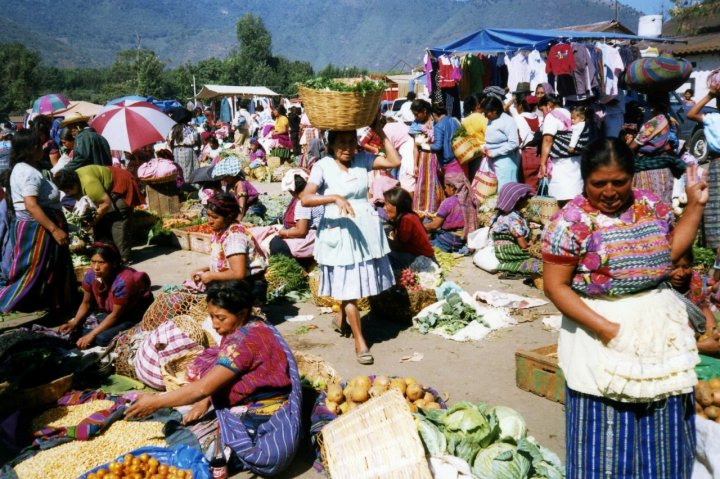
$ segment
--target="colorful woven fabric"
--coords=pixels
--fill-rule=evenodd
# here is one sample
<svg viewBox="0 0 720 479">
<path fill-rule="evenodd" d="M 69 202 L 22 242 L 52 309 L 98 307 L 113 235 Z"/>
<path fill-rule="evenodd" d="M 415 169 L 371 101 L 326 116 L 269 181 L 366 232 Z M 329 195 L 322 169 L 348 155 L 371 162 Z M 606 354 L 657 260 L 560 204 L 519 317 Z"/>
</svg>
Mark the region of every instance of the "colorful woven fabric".
<svg viewBox="0 0 720 479">
<path fill-rule="evenodd" d="M 705 236 L 708 247 L 716 249 L 720 246 L 720 159 L 714 159 L 709 162 L 708 172 L 709 198 L 708 202 L 705 207 L 703 215 Z"/>
<path fill-rule="evenodd" d="M 633 190 L 634 203 L 618 216 L 607 216 L 592 206 L 584 196 L 576 197 L 554 216 L 543 235 L 543 260 L 554 264 L 573 265 L 576 269 L 571 285 L 574 290 L 588 296 L 619 295 L 628 294 L 654 288 L 667 277 L 672 269 L 670 257 L 670 239 L 674 218 L 672 210 L 654 194 L 643 190 Z"/>
<path fill-rule="evenodd" d="M 635 404 L 621 403 L 598 397 L 580 393 L 566 387 L 565 415 L 566 419 L 566 479 L 602 479 L 610 477 L 614 479 L 689 479 L 692 474 L 696 443 L 694 406 L 691 394 L 673 396 L 657 402 Z"/>
<path fill-rule="evenodd" d="M 436 154 L 428 151 L 420 151 L 419 152 L 419 165 L 415 193 L 413 199 L 413 210 L 431 214 L 435 213 L 440 204 L 444 198 L 444 194 L 438 173 L 438 162 Z"/>
<path fill-rule="evenodd" d="M 249 433 L 246 423 L 228 409 L 221 409 L 217 411 L 222 439 L 225 445 L 230 447 L 245 467 L 255 473 L 261 475 L 273 475 L 287 468 L 294 458 L 300 443 L 301 425 L 302 388 L 296 362 L 291 350 L 279 332 L 272 325 L 266 325 L 272 332 L 285 353 L 288 366 L 288 372 L 292 385 L 290 394 L 286 403 L 267 420 L 257 427 L 254 437 Z"/>
<path fill-rule="evenodd" d="M 650 169 L 636 172 L 633 178 L 632 186 L 637 189 L 651 191 L 657 195 L 662 202 L 669 205 L 672 201 L 672 197 L 674 181 L 671 171 L 666 167 L 661 169 Z"/>
<path fill-rule="evenodd" d="M 631 89 L 642 92 L 667 92 L 675 90 L 684 84 L 692 72 L 692 65 L 688 61 L 674 58 L 670 56 L 662 55 L 655 58 L 644 58 L 633 61 L 626 68 L 625 79 L 627 86 Z"/>
<path fill-rule="evenodd" d="M 526 274 L 538 274 L 542 272 L 542 261 L 531 257 L 527 251 L 521 249 L 513 236 L 505 234 L 493 234 L 494 248 L 496 256 L 499 262 L 498 271 L 502 271 Z"/>
<path fill-rule="evenodd" d="M 286 148 L 272 148 L 270 151 L 270 156 L 273 156 L 278 157 L 283 159 L 287 159 L 291 158 L 292 153 L 290 149 Z"/>
<path fill-rule="evenodd" d="M 634 159 L 635 172 L 660 169 L 669 169 L 674 177 L 679 179 L 684 173 L 687 168 L 687 164 L 679 157 L 672 155 L 660 155 L 658 156 L 641 156 Z"/>
</svg>

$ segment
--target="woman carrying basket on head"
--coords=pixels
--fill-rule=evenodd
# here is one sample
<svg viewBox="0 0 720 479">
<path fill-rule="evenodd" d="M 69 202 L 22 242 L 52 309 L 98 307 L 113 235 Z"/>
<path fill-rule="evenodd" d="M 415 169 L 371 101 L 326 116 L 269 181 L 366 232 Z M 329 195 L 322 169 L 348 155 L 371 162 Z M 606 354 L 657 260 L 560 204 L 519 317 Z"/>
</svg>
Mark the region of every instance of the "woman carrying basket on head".
<svg viewBox="0 0 720 479">
<path fill-rule="evenodd" d="M 402 163 L 399 154 L 383 130 L 378 120 L 371 126 L 382 140 L 386 156 L 373 156 L 364 152 L 358 152 L 358 144 L 355 131 L 330 131 L 328 141 L 329 155 L 314 164 L 307 186 L 300 196 L 303 207 L 324 206 L 324 214 L 318 228 L 315 245 L 315 256 L 322 272 L 319 295 L 330 296 L 341 301 L 341 311 L 335 328 L 346 334 L 348 324 L 355 340 L 355 349 L 357 361 L 362 364 L 373 364 L 373 358 L 363 336 L 357 302 L 361 298 L 376 295 L 389 288 L 395 283 L 388 255 L 390 249 L 377 213 L 368 200 L 368 172 L 372 170 L 397 168 Z"/>
</svg>

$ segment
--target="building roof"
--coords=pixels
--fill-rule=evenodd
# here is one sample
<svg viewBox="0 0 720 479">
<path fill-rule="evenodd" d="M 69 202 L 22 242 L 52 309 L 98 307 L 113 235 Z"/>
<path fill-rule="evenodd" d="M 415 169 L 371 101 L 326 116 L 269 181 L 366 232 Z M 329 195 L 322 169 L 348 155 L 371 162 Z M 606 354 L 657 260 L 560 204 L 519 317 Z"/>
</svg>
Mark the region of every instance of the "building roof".
<svg viewBox="0 0 720 479">
<path fill-rule="evenodd" d="M 705 53 L 720 52 L 720 33 L 710 33 L 708 34 L 680 38 L 688 43 L 685 45 L 676 45 L 670 48 L 675 55 L 682 56 Z"/>
<path fill-rule="evenodd" d="M 197 99 L 209 99 L 226 96 L 250 97 L 259 96 L 279 96 L 278 94 L 266 87 L 258 86 L 239 86 L 217 85 L 204 85 L 201 91 L 196 96 Z"/>
<path fill-rule="evenodd" d="M 586 32 L 604 32 L 621 33 L 635 35 L 635 32 L 618 21 L 614 20 L 610 20 L 587 24 L 557 28 L 557 30 L 564 30 Z"/>
</svg>

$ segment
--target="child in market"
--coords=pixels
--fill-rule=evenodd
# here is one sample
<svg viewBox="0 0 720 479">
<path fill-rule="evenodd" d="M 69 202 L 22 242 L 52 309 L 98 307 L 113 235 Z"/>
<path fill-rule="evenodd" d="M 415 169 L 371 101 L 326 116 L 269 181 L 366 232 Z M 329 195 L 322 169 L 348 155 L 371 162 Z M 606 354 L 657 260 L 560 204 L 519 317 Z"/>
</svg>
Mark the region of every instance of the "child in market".
<svg viewBox="0 0 720 479">
<path fill-rule="evenodd" d="M 425 256 L 435 261 L 434 251 L 420 218 L 412 209 L 412 198 L 408 192 L 401 187 L 397 186 L 384 192 L 384 207 L 388 223 L 392 228 L 389 235 L 389 243 L 391 250 L 389 257 L 394 270 L 400 270 L 410 266 L 418 256 Z"/>
<path fill-rule="evenodd" d="M 532 189 L 527 185 L 515 182 L 505 183 L 499 194 L 496 207 L 497 211 L 491 221 L 490 226 L 490 233 L 494 244 L 495 254 L 500 264 L 498 268 L 504 278 L 516 275 L 540 274 L 542 270 L 542 261 L 531 257 L 528 251 L 530 230 L 526 221 L 519 212 L 527 205 L 528 200 L 532 195 Z"/>
<path fill-rule="evenodd" d="M 712 278 L 703 277 L 699 272 L 692 270 L 694 258 L 692 249 L 688 249 L 684 255 L 673 262 L 673 269 L 670 275 L 669 282 L 673 289 L 685 299 L 690 320 L 690 324 L 696 332 L 697 344 L 699 353 L 716 356 L 720 356 L 720 335 L 715 314 L 718 310 L 715 302 L 717 298 L 716 285 Z"/>
<path fill-rule="evenodd" d="M 571 130 L 572 134 L 571 135 L 568 152 L 573 155 L 578 154 L 584 145 L 578 146 L 581 136 L 587 127 L 586 122 L 589 112 L 587 108 L 583 107 L 576 107 L 571 112 L 571 121 L 572 125 Z"/>
<path fill-rule="evenodd" d="M 469 253 L 466 243 L 467 235 L 477 228 L 477 207 L 475 197 L 470 188 L 467 179 L 463 173 L 453 173 L 446 174 L 444 190 L 446 198 L 440 205 L 434 217 L 425 224 L 426 231 L 431 234 L 431 244 L 443 251 L 451 253 L 458 252 L 465 254 Z"/>
<path fill-rule="evenodd" d="M 254 169 L 258 167 L 263 166 L 267 164 L 266 155 L 265 151 L 259 143 L 255 137 L 250 141 L 249 158 L 250 162 L 249 167 L 250 169 Z"/>
</svg>

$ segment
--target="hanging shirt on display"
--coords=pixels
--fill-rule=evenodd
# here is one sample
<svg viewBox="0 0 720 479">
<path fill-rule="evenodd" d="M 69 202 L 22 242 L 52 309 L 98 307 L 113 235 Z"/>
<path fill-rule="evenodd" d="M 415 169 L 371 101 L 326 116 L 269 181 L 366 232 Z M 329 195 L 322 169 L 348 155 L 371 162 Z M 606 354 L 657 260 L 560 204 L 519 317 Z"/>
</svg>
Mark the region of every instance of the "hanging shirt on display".
<svg viewBox="0 0 720 479">
<path fill-rule="evenodd" d="M 575 70 L 576 66 L 572 46 L 566 43 L 560 43 L 551 47 L 548 54 L 546 69 L 546 73 L 552 73 L 557 76 L 560 75 L 569 75 Z"/>
<path fill-rule="evenodd" d="M 534 92 L 538 84 L 547 83 L 548 79 L 546 72 L 546 63 L 542 56 L 538 50 L 533 50 L 528 56 L 528 61 L 530 72 L 529 82 L 531 83 L 530 89 Z"/>
<path fill-rule="evenodd" d="M 569 100 L 578 101 L 585 100 L 591 96 L 591 85 L 592 79 L 595 75 L 595 67 L 591 57 L 586 47 L 582 44 L 574 43 L 572 45 L 576 67 L 572 73 L 576 94 Z"/>
<path fill-rule="evenodd" d="M 506 54 L 504 60 L 508 70 L 508 79 L 507 86 L 510 92 L 516 91 L 518 82 L 530 82 L 530 67 L 527 52 L 518 52 L 510 59 Z"/>
<path fill-rule="evenodd" d="M 454 66 L 452 62 L 450 57 L 446 55 L 442 55 L 438 58 L 439 76 L 439 82 L 438 86 L 441 88 L 450 88 L 455 86 L 457 82 L 455 77 Z"/>
</svg>

